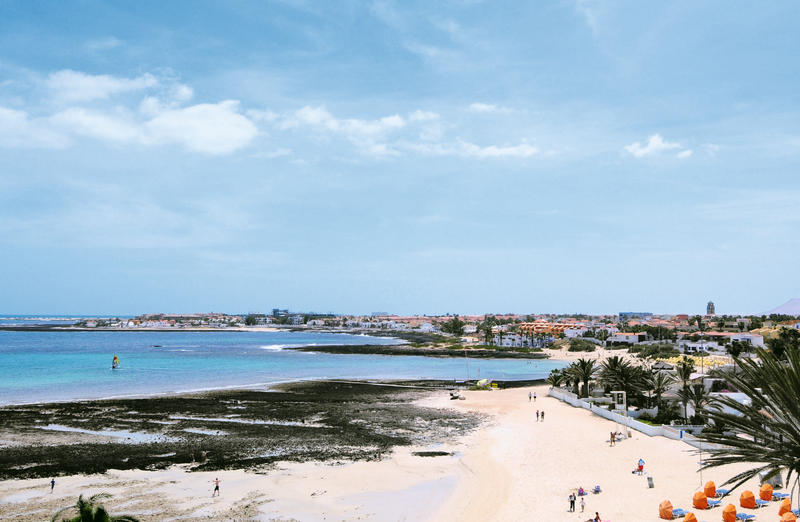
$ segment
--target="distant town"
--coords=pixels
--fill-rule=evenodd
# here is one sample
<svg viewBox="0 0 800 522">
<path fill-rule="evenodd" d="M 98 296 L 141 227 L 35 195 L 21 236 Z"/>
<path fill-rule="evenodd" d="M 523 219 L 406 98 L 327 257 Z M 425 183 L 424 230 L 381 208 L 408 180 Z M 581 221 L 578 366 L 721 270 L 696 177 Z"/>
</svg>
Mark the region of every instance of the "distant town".
<svg viewBox="0 0 800 522">
<path fill-rule="evenodd" d="M 502 314 L 468 315 L 404 316 L 381 313 L 365 315 L 345 315 L 292 312 L 286 309 L 272 309 L 271 313 L 226 314 L 221 313 L 165 314 L 146 314 L 131 318 L 108 318 L 82 319 L 72 324 L 59 327 L 106 330 L 135 330 L 278 329 L 368 333 L 374 335 L 428 334 L 444 341 L 461 345 L 530 350 L 537 350 L 556 344 L 569 343 L 571 351 L 591 351 L 596 347 L 626 347 L 643 355 L 670 356 L 682 353 L 747 352 L 752 348 L 765 346 L 766 340 L 777 338 L 782 329 L 800 331 L 800 299 L 793 299 L 764 315 L 717 315 L 714 302 L 707 302 L 705 315 L 676 314 L 672 315 L 658 315 L 647 312 L 622 312 L 611 315 Z"/>
</svg>

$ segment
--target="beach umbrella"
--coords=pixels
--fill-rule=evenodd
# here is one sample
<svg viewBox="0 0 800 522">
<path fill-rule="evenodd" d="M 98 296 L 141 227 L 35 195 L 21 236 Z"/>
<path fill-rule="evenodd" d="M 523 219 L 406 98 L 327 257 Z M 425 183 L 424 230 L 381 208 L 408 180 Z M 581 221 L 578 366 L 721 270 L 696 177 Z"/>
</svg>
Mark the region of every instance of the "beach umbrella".
<svg viewBox="0 0 800 522">
<path fill-rule="evenodd" d="M 692 513 L 691 512 L 687 514 L 684 519 L 684 522 L 697 522 L 697 520 L 696 516 Z"/>
<path fill-rule="evenodd" d="M 703 509 L 701 510 L 707 509 L 708 505 L 707 498 L 706 494 L 702 491 L 699 491 L 694 494 L 693 499 L 693 506 L 697 509 Z"/>
<path fill-rule="evenodd" d="M 659 506 L 659 517 L 663 519 L 669 520 L 673 520 L 673 506 L 669 500 L 664 500 L 666 501 L 661 502 Z"/>
<path fill-rule="evenodd" d="M 708 498 L 712 498 L 716 497 L 716 487 L 714 482 L 713 481 L 709 481 L 705 484 L 704 488 L 704 492 L 705 494 Z"/>
<path fill-rule="evenodd" d="M 773 488 L 771 484 L 766 483 L 761 486 L 759 495 L 762 500 L 768 501 L 772 500 Z"/>
<path fill-rule="evenodd" d="M 740 503 L 741 507 L 751 509 L 756 508 L 755 497 L 752 491 L 746 490 L 741 494 L 740 499 Z"/>
<path fill-rule="evenodd" d="M 724 522 L 736 522 L 736 509 L 733 504 L 729 504 L 723 508 L 722 517 Z"/>
<path fill-rule="evenodd" d="M 778 514 L 782 516 L 783 515 L 788 512 L 791 513 L 791 502 L 789 498 L 786 498 L 781 501 L 780 505 L 779 512 Z"/>
<path fill-rule="evenodd" d="M 794 522 L 798 521 L 796 516 L 793 512 L 789 511 L 784 513 L 781 517 L 780 522 Z"/>
</svg>

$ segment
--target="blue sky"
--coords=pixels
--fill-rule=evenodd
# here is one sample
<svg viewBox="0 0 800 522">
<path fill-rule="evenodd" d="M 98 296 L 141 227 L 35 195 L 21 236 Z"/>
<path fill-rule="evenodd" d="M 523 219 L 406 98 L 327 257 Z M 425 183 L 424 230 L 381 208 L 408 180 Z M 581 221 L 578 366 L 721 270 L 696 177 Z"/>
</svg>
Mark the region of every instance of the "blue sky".
<svg viewBox="0 0 800 522">
<path fill-rule="evenodd" d="M 165 311 L 265 311 L 273 307 L 346 313 L 616 312 L 626 310 L 697 314 L 713 298 L 719 313 L 762 312 L 800 294 L 796 271 L 800 217 L 800 69 L 799 4 L 791 2 L 412 2 L 46 2 L 5 0 L 0 6 L 0 313 L 126 313 Z"/>
</svg>

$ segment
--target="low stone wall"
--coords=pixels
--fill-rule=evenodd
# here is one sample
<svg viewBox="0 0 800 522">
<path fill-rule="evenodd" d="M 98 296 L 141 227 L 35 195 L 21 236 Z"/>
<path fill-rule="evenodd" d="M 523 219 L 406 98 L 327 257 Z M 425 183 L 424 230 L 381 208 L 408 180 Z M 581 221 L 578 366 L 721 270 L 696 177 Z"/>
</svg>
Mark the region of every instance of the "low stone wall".
<svg viewBox="0 0 800 522">
<path fill-rule="evenodd" d="M 565 390 L 556 388 L 550 388 L 549 395 L 573 406 L 587 409 L 600 416 L 613 421 L 650 436 L 662 436 L 677 440 L 681 440 L 693 446 L 700 447 L 700 441 L 689 432 L 694 431 L 698 432 L 702 430 L 702 426 L 655 426 L 641 422 L 630 416 L 627 417 L 618 413 L 611 411 L 604 407 L 594 405 L 590 402 L 579 398 L 574 394 Z M 705 443 L 704 448 L 710 447 Z"/>
</svg>

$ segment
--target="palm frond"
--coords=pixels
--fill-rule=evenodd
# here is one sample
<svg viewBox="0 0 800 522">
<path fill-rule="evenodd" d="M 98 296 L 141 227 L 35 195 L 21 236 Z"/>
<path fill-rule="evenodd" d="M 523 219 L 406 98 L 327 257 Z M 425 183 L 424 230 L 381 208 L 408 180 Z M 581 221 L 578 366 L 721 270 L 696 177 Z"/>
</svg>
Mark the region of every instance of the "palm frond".
<svg viewBox="0 0 800 522">
<path fill-rule="evenodd" d="M 708 452 L 711 456 L 704 460 L 703 469 L 737 463 L 753 464 L 752 468 L 732 476 L 726 483 L 737 486 L 761 472 L 777 473 L 783 468 L 790 470 L 787 483 L 792 475 L 800 472 L 800 353 L 793 349 L 786 353 L 786 362 L 764 349 L 756 349 L 758 359 L 734 358 L 740 371 L 723 373 L 728 382 L 747 396 L 751 403 L 741 403 L 729 397 L 719 396 L 712 401 L 708 416 L 713 422 L 722 424 L 727 428 L 725 432 L 719 433 L 704 431 L 698 436 L 702 441 L 715 445 Z"/>
</svg>

